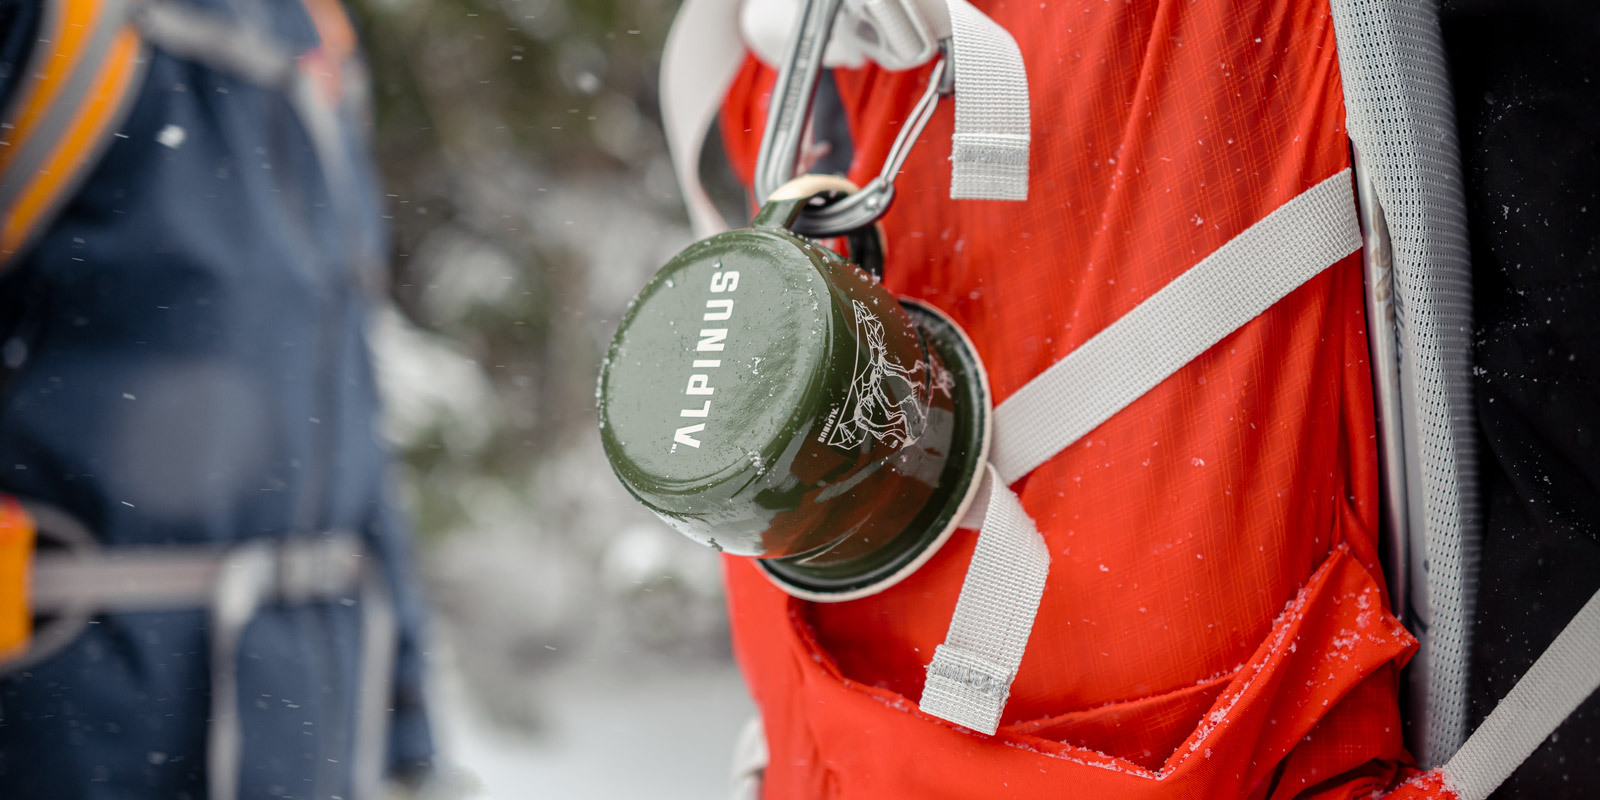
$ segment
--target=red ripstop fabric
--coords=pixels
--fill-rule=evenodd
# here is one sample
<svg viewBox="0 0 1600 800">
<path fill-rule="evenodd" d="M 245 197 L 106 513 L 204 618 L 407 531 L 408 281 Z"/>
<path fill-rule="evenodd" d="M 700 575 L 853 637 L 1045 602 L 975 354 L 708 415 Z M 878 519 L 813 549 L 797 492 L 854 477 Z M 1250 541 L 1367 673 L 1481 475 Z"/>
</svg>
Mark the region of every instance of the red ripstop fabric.
<svg viewBox="0 0 1600 800">
<path fill-rule="evenodd" d="M 1041 607 L 998 735 L 983 737 L 918 712 L 925 665 L 945 635 L 976 537 L 963 530 L 915 576 L 875 597 L 830 606 L 793 600 L 767 583 L 750 563 L 729 558 L 726 571 L 736 652 L 764 720 L 771 757 L 763 785 L 766 798 L 985 798 L 1074 796 L 1104 798 L 1350 798 L 1383 792 L 1415 776 L 1401 739 L 1397 676 L 1416 644 L 1391 614 L 1376 553 L 1377 471 L 1359 255 L 1351 255 L 1302 287 L 1014 486 L 1045 538 L 1053 559 Z M 975 4 L 1016 37 L 1027 65 L 1032 106 L 1031 194 L 1027 203 L 949 200 L 951 108 L 940 108 L 906 163 L 886 219 L 888 287 L 943 308 L 970 333 L 988 368 L 998 402 L 1254 222 L 1350 163 L 1333 29 L 1326 6 L 1301 2 L 1103 0 L 982 2 Z M 927 69 L 892 74 L 870 66 L 836 75 L 855 145 L 852 179 L 869 180 L 926 83 Z M 727 152 L 748 185 L 774 74 L 750 58 L 727 96 L 722 121 Z M 1443 787 L 1417 794 L 1425 779 L 1405 785 L 1410 797 L 1449 797 Z"/>
</svg>

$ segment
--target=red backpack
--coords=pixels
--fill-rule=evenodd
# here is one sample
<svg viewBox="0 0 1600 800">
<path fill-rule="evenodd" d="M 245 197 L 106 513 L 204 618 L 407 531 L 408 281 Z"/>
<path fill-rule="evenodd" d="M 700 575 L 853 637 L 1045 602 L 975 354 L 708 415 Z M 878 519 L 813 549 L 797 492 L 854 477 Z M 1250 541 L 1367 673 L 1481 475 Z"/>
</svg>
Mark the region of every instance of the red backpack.
<svg viewBox="0 0 1600 800">
<path fill-rule="evenodd" d="M 997 732 L 988 736 L 918 710 L 929 662 L 950 626 L 977 537 L 964 530 L 910 578 L 876 595 L 843 603 L 816 604 L 785 595 L 747 561 L 729 557 L 726 570 L 736 652 L 761 712 L 761 796 L 769 798 L 1036 797 L 1060 794 L 1122 798 L 1435 796 L 1484 797 L 1600 678 L 1568 668 L 1531 714 L 1497 712 L 1449 768 L 1421 774 L 1412 766 L 1443 764 L 1466 740 L 1464 666 L 1476 522 L 1466 370 L 1468 293 L 1458 165 L 1435 16 L 1419 3 L 1343 0 L 1331 4 L 977 3 L 1016 40 L 1027 68 L 1032 140 L 1025 204 L 949 199 L 952 117 L 935 114 L 898 178 L 895 203 L 881 222 L 887 238 L 886 285 L 945 311 L 970 334 L 987 367 L 997 406 L 1276 212 L 1330 185 L 1361 195 L 1365 249 L 1330 261 L 1313 277 L 1012 485 L 1050 552 L 1049 578 Z M 854 151 L 848 177 L 863 184 L 875 175 L 929 78 L 927 68 L 891 72 L 873 64 L 834 72 Z M 750 185 L 775 72 L 753 55 L 740 63 L 722 105 L 722 135 L 734 169 Z M 673 95 L 673 41 L 663 91 L 681 175 L 697 144 Z M 677 26 L 734 27 L 705 0 L 687 4 Z M 1399 706 L 1402 670 L 1420 653 L 1412 675 L 1411 753 Z M 1567 651 L 1600 634 L 1594 602 Z"/>
</svg>

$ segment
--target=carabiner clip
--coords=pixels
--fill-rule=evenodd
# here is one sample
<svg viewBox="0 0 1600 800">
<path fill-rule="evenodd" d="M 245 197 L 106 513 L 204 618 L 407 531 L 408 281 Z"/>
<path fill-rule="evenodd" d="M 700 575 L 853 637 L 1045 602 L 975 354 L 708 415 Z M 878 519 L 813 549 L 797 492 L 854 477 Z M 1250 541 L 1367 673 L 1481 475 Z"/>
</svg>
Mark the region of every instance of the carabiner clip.
<svg viewBox="0 0 1600 800">
<path fill-rule="evenodd" d="M 794 178 L 805 145 L 814 97 L 832 27 L 844 0 L 806 0 L 800 14 L 800 23 L 785 49 L 785 57 L 776 81 L 754 177 L 756 197 L 765 199 Z M 952 93 L 954 84 L 948 39 L 939 41 L 941 54 L 931 73 L 927 89 L 894 141 L 880 174 L 858 192 L 825 206 L 806 206 L 791 228 L 795 233 L 814 238 L 841 236 L 872 224 L 885 214 L 894 196 L 894 180 L 910 150 L 936 108 L 940 97 Z"/>
</svg>

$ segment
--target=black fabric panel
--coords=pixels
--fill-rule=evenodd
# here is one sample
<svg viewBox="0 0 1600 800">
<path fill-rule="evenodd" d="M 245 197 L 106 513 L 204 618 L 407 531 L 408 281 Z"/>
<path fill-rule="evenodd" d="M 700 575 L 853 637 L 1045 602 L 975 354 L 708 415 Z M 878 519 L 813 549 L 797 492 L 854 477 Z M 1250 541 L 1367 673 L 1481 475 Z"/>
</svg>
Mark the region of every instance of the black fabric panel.
<svg viewBox="0 0 1600 800">
<path fill-rule="evenodd" d="M 1482 439 L 1480 458 L 1485 528 L 1471 667 L 1471 710 L 1474 726 L 1486 716 L 1600 585 L 1600 324 L 1600 5 L 1590 0 L 1533 3 L 1526 0 L 1449 0 L 1443 4 L 1443 31 L 1452 73 L 1467 192 L 1475 298 L 1475 392 Z M 1495 793 L 1497 798 L 1600 798 L 1600 696 L 1592 697 Z"/>
<path fill-rule="evenodd" d="M 0 0 L 0 110 L 4 109 L 12 97 L 18 76 L 24 68 L 33 43 L 38 38 L 36 34 L 41 8 L 41 0 Z"/>
<path fill-rule="evenodd" d="M 825 70 L 819 78 L 812 109 L 813 136 L 818 144 L 825 145 L 826 149 L 810 169 L 812 173 L 846 175 L 851 168 L 854 156 L 853 141 L 849 127 L 848 116 L 845 112 L 839 95 L 834 70 Z"/>
</svg>

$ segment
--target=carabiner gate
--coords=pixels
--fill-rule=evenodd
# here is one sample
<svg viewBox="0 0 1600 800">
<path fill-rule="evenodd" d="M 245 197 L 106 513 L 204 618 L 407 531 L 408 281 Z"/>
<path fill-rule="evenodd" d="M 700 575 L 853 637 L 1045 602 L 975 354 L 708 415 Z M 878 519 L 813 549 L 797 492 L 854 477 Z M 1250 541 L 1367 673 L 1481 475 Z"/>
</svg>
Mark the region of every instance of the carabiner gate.
<svg viewBox="0 0 1600 800">
<path fill-rule="evenodd" d="M 811 110 L 833 24 L 844 0 L 805 0 L 796 31 L 786 45 L 784 61 L 777 76 L 754 178 L 756 196 L 764 201 L 796 175 L 809 126 Z M 880 174 L 858 192 L 824 206 L 807 206 L 791 226 L 794 233 L 817 238 L 844 235 L 875 223 L 886 212 L 894 195 L 894 180 L 915 141 L 936 109 L 940 96 L 952 93 L 954 84 L 948 39 L 939 41 L 941 54 L 929 77 L 928 88 L 895 139 Z"/>
</svg>

